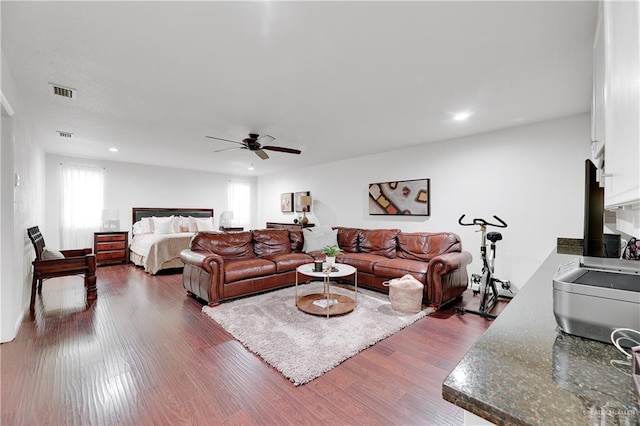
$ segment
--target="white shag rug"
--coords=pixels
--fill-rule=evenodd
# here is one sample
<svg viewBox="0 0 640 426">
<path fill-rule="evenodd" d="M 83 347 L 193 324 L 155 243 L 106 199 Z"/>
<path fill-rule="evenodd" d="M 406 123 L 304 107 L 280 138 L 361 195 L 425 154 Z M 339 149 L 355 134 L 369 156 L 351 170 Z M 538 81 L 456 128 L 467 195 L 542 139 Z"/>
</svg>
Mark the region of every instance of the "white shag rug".
<svg viewBox="0 0 640 426">
<path fill-rule="evenodd" d="M 294 286 L 287 288 L 223 303 L 215 308 L 204 306 L 202 310 L 253 353 L 257 354 L 297 386 L 313 380 L 363 350 L 433 312 L 434 308 L 426 308 L 414 315 L 393 311 L 387 295 L 361 289 L 358 290 L 357 305 L 353 312 L 340 316 L 327 318 L 304 313 L 296 307 L 294 297 Z M 322 292 L 322 282 L 298 285 L 298 295 Z M 353 296 L 353 291 L 332 285 L 331 291 Z"/>
</svg>

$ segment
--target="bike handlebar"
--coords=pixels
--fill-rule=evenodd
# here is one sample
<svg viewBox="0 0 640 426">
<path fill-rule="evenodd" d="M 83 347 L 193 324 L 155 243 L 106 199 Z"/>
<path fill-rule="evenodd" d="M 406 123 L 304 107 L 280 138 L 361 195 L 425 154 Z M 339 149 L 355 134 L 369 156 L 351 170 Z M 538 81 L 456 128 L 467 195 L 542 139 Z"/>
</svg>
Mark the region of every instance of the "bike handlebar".
<svg viewBox="0 0 640 426">
<path fill-rule="evenodd" d="M 476 225 L 485 226 L 492 226 L 500 228 L 506 228 L 508 225 L 501 219 L 497 216 L 492 216 L 501 224 L 497 224 L 489 222 L 484 219 L 480 218 L 474 218 L 472 223 L 463 223 L 463 219 L 466 215 L 464 214 L 459 218 L 458 223 L 463 226 L 472 226 Z"/>
</svg>

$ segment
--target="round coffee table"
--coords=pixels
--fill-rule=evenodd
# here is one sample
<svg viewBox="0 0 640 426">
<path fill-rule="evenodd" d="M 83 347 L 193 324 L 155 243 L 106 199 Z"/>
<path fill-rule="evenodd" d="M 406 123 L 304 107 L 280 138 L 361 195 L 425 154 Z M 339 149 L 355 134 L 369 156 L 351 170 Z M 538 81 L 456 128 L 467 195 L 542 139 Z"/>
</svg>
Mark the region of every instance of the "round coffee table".
<svg viewBox="0 0 640 426">
<path fill-rule="evenodd" d="M 325 316 L 328 318 L 331 316 L 342 315 L 353 311 L 357 303 L 357 269 L 349 265 L 339 264 L 334 265 L 335 270 L 319 272 L 314 271 L 314 263 L 300 265 L 296 270 L 295 293 L 296 306 L 302 311 L 309 314 Z M 298 297 L 298 274 L 323 279 L 324 289 L 323 293 L 314 293 L 305 295 Z M 345 277 L 354 274 L 354 298 L 342 294 L 332 293 L 330 288 L 332 284 L 331 278 Z"/>
</svg>

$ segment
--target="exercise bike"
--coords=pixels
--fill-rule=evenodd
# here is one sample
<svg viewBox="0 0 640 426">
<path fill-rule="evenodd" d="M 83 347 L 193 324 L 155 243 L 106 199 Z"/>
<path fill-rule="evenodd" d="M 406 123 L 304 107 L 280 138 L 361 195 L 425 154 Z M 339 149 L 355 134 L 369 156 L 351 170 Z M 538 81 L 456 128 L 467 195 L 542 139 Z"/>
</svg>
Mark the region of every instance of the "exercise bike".
<svg viewBox="0 0 640 426">
<path fill-rule="evenodd" d="M 472 274 L 471 281 L 471 287 L 475 295 L 482 293 L 480 305 L 478 310 L 473 310 L 462 307 L 455 307 L 454 310 L 462 314 L 467 312 L 479 315 L 486 318 L 494 319 L 498 316 L 490 313 L 500 296 L 510 300 L 513 296 L 499 294 L 497 284 L 500 284 L 503 289 L 511 292 L 511 283 L 507 280 L 502 280 L 494 277 L 494 264 L 496 249 L 496 242 L 502 240 L 502 234 L 498 232 L 487 232 L 487 226 L 491 226 L 505 229 L 508 225 L 503 220 L 496 216 L 492 216 L 500 223 L 492 223 L 480 218 L 474 218 L 472 222 L 466 223 L 463 222 L 465 215 L 463 214 L 458 221 L 461 226 L 479 226 L 478 232 L 482 232 L 481 255 L 483 263 L 482 274 Z M 487 239 L 491 242 L 489 255 L 487 253 Z"/>
</svg>

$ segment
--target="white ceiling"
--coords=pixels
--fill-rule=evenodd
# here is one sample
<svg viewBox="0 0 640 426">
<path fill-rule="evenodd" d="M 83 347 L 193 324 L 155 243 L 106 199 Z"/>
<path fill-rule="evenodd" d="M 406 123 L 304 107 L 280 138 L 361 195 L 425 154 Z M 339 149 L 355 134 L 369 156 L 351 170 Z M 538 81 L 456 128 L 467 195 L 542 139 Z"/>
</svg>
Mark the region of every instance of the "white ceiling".
<svg viewBox="0 0 640 426">
<path fill-rule="evenodd" d="M 365 155 L 589 111 L 591 94 L 591 53 L 598 3 L 573 1 L 563 2 L 336 2 L 1 2 L 2 50 L 21 93 L 35 139 L 43 145 L 45 152 L 228 173 L 256 175 Z M 269 151 L 270 159 L 262 160 L 249 150 L 213 151 L 234 146 L 206 138 L 205 134 L 240 141 L 251 131 L 276 137 L 272 144 L 303 150 L 300 156 Z M 77 99 L 69 100 L 53 95 L 49 82 L 77 89 Z M 464 109 L 474 113 L 466 122 L 453 121 L 451 115 Z M 74 133 L 71 140 L 58 137 L 57 129 Z M 108 147 L 118 147 L 119 153 L 108 152 Z M 252 173 L 246 169 L 251 162 L 256 166 Z"/>
</svg>

